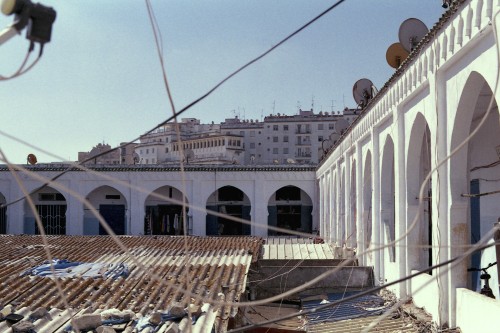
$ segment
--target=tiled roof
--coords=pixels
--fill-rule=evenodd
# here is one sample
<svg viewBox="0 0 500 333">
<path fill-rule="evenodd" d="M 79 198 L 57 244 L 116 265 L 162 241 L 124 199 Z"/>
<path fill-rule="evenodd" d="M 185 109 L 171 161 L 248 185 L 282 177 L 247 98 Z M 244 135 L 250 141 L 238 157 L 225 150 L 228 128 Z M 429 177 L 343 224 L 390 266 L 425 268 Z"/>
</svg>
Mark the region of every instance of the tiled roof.
<svg viewBox="0 0 500 333">
<path fill-rule="evenodd" d="M 69 307 L 63 303 L 53 278 L 19 275 L 23 272 L 46 261 L 46 255 L 40 236 L 17 235 L 1 235 L 0 240 L 0 306 L 15 305 L 15 313 L 28 317 L 38 306 L 49 310 L 53 320 L 40 319 L 34 322 L 37 332 L 54 332 L 69 324 L 71 313 L 87 312 L 97 313 L 107 309 L 129 310 L 142 315 L 168 311 L 173 303 L 203 305 L 209 298 L 236 302 L 245 290 L 246 278 L 251 262 L 257 258 L 262 240 L 255 237 L 216 237 L 122 236 L 118 237 L 136 258 L 135 262 L 107 236 L 47 236 L 52 258 L 64 258 L 72 261 L 105 263 L 109 264 L 126 263 L 131 271 L 128 277 L 115 279 L 71 277 L 58 279 L 66 296 Z M 211 308 L 193 324 L 201 332 L 208 331 L 215 325 L 217 332 L 225 332 L 229 318 L 235 315 L 237 309 L 225 306 Z M 7 331 L 7 321 L 0 322 L 0 331 Z M 186 294 L 177 287 L 190 291 L 193 295 Z M 189 321 L 187 316 L 180 325 L 186 325 Z M 161 282 L 154 278 L 152 272 L 160 278 Z"/>
</svg>

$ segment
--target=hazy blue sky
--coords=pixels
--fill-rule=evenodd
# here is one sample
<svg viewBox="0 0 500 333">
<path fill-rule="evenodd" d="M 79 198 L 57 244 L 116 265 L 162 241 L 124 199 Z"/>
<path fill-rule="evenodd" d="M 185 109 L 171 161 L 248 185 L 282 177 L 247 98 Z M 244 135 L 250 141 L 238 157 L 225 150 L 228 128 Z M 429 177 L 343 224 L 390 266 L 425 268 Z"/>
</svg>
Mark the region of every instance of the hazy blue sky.
<svg viewBox="0 0 500 333">
<path fill-rule="evenodd" d="M 77 151 L 88 151 L 100 141 L 114 146 L 137 137 L 171 115 L 145 1 L 87 0 L 40 0 L 42 4 L 53 7 L 57 12 L 52 39 L 45 47 L 42 59 L 31 71 L 18 78 L 0 82 L 0 130 L 60 156 L 65 160 L 77 160 Z M 225 84 L 211 96 L 181 116 L 199 118 L 204 122 L 220 122 L 235 115 L 249 119 L 258 119 L 271 113 L 296 114 L 299 106 L 310 110 L 313 99 L 315 112 L 336 110 L 355 106 L 351 87 L 360 78 L 370 78 L 379 89 L 395 71 L 387 65 L 385 58 L 387 48 L 398 39 L 398 28 L 406 18 L 415 17 L 432 27 L 443 13 L 440 0 L 347 0 L 338 7 L 284 45 Z M 151 2 L 161 29 L 166 67 L 176 109 L 180 109 L 207 91 L 229 73 L 263 52 L 336 1 L 205 0 L 201 1 L 163 0 Z M 28 48 L 24 33 L 0 46 L 0 75 L 6 76 L 18 69 Z M 0 147 L 12 162 L 25 163 L 27 154 L 35 152 L 40 162 L 57 161 L 53 157 L 0 135 Z M 0 28 L 10 25 L 14 17 L 0 16 Z"/>
</svg>

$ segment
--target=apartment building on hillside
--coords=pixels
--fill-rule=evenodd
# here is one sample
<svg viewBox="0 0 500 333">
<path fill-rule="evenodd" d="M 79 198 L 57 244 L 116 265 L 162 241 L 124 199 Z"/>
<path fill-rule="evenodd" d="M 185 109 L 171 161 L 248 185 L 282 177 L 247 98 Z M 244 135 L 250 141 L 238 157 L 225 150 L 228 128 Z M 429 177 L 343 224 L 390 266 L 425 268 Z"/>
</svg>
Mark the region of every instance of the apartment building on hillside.
<svg viewBox="0 0 500 333">
<path fill-rule="evenodd" d="M 152 133 L 142 136 L 139 143 L 135 148 L 138 164 L 176 164 L 182 161 L 189 164 L 236 164 L 247 165 L 286 164 L 317 164 L 325 147 L 330 147 L 340 136 L 356 116 L 356 110 L 346 109 L 342 114 L 333 112 L 321 112 L 317 114 L 312 110 L 299 110 L 298 114 L 290 116 L 278 114 L 266 116 L 263 121 L 243 119 L 238 117 L 230 118 L 219 124 L 201 124 L 200 120 L 195 118 L 183 118 L 178 124 L 178 134 L 175 123 L 168 123 Z"/>
</svg>

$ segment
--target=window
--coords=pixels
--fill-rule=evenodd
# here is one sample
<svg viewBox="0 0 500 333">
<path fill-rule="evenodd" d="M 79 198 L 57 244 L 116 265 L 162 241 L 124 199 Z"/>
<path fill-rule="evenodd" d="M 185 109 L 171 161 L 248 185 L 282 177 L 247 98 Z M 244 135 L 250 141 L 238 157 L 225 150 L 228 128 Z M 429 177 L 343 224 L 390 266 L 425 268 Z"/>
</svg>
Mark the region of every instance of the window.
<svg viewBox="0 0 500 333">
<path fill-rule="evenodd" d="M 322 142 L 323 140 L 323 136 L 318 136 L 318 142 Z"/>
<path fill-rule="evenodd" d="M 149 149 L 146 149 L 146 154 L 149 154 Z"/>
<path fill-rule="evenodd" d="M 152 153 L 156 152 L 155 151 L 155 148 L 152 148 Z"/>
<path fill-rule="evenodd" d="M 273 131 L 278 131 L 278 125 L 273 125 Z"/>
<path fill-rule="evenodd" d="M 255 131 L 250 131 L 250 137 L 255 137 Z"/>
<path fill-rule="evenodd" d="M 39 193 L 39 201 L 65 201 L 65 199 L 63 195 L 59 193 Z"/>
<path fill-rule="evenodd" d="M 283 148 L 283 154 L 289 154 L 289 148 L 287 147 L 285 148 Z"/>
<path fill-rule="evenodd" d="M 276 136 L 273 137 L 273 142 L 278 142 L 279 138 Z"/>
<path fill-rule="evenodd" d="M 118 200 L 122 197 L 120 195 L 110 194 L 106 195 L 105 194 L 105 199 L 112 200 Z"/>
<path fill-rule="evenodd" d="M 239 133 L 241 136 L 245 136 L 245 132 L 244 131 L 240 131 Z"/>
<path fill-rule="evenodd" d="M 149 160 L 147 158 L 146 160 L 146 164 L 149 164 Z"/>
<path fill-rule="evenodd" d="M 283 142 L 289 142 L 289 140 L 288 136 L 284 136 L 283 138 Z"/>
<path fill-rule="evenodd" d="M 318 130 L 323 130 L 324 128 L 323 124 L 318 124 Z"/>
<path fill-rule="evenodd" d="M 256 143 L 252 142 L 250 144 L 250 149 L 255 149 L 255 144 Z"/>
<path fill-rule="evenodd" d="M 278 148 L 273 148 L 273 154 L 278 154 L 279 152 Z"/>
<path fill-rule="evenodd" d="M 287 125 L 283 125 L 283 129 L 284 131 L 288 131 L 289 130 L 289 126 Z"/>
<path fill-rule="evenodd" d="M 169 148 L 167 146 L 165 149 L 165 153 L 168 153 L 169 152 Z"/>
<path fill-rule="evenodd" d="M 152 164 L 155 164 L 155 158 L 152 159 Z"/>
</svg>

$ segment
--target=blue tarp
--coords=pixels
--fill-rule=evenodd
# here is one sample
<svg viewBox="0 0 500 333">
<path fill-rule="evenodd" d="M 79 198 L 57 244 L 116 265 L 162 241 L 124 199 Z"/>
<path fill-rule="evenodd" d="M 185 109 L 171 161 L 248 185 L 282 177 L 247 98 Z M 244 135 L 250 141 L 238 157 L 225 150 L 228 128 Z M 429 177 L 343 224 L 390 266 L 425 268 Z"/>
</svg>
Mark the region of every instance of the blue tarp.
<svg viewBox="0 0 500 333">
<path fill-rule="evenodd" d="M 115 279 L 121 277 L 126 277 L 129 273 L 128 266 L 123 263 L 117 264 L 95 263 L 76 262 L 63 259 L 53 259 L 52 263 L 54 270 L 53 274 L 49 260 L 40 265 L 29 269 L 22 273 L 21 276 L 29 275 L 34 276 L 70 278 L 77 276 L 88 278 L 111 278 Z"/>
</svg>

